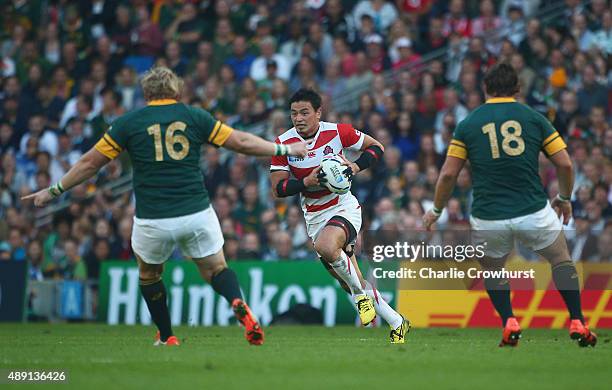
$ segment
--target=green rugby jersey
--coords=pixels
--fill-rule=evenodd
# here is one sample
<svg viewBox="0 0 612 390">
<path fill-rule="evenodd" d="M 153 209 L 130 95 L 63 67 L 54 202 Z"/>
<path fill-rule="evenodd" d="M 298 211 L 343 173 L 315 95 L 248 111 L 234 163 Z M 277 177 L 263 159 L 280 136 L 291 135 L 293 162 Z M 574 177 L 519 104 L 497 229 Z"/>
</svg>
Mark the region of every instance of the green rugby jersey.
<svg viewBox="0 0 612 390">
<path fill-rule="evenodd" d="M 205 110 L 189 106 L 170 99 L 150 101 L 148 106 L 126 114 L 115 120 L 109 129 L 95 146 L 97 150 L 113 160 L 124 150 L 128 151 L 133 167 L 133 184 L 136 201 L 136 214 L 138 218 L 154 219 L 176 217 L 190 214 L 209 208 L 210 202 L 200 167 L 201 145 L 207 143 L 221 147 L 234 129 L 216 120 Z"/>
<path fill-rule="evenodd" d="M 464 120 L 457 125 L 447 155 L 469 160 L 471 165 L 473 186 L 473 198 L 472 215 L 477 218 L 488 220 L 508 219 L 526 215 L 537 211 L 546 206 L 547 196 L 540 179 L 538 158 L 541 150 L 549 157 L 567 147 L 564 141 L 548 120 L 528 106 L 518 103 L 512 98 L 492 98 L 475 110 Z"/>
</svg>

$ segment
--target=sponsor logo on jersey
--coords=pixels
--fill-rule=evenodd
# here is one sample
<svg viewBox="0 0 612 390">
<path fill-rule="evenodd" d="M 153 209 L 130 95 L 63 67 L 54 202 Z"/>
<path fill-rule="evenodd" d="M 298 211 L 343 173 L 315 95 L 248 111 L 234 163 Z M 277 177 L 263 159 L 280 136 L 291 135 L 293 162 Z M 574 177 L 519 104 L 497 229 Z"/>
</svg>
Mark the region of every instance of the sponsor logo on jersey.
<svg viewBox="0 0 612 390">
<path fill-rule="evenodd" d="M 324 155 L 333 154 L 333 148 L 331 146 L 327 145 L 324 150 L 323 153 Z"/>
<path fill-rule="evenodd" d="M 316 153 L 315 151 L 311 151 L 310 153 L 309 151 L 307 157 L 310 158 L 314 158 L 316 157 Z"/>
<path fill-rule="evenodd" d="M 297 162 L 304 161 L 304 158 L 303 157 L 299 157 L 289 156 L 288 159 L 289 162 Z"/>
</svg>

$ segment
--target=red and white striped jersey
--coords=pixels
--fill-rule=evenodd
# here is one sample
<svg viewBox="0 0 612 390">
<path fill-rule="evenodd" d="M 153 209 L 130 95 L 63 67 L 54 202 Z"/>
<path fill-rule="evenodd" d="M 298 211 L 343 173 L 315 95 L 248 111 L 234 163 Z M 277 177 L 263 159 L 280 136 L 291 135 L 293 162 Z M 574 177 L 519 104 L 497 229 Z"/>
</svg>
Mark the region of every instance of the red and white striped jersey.
<svg viewBox="0 0 612 390">
<path fill-rule="evenodd" d="M 358 155 L 364 140 L 364 135 L 349 124 L 339 124 L 327 122 L 319 122 L 319 130 L 308 146 L 308 154 L 303 158 L 291 156 L 272 156 L 270 171 L 288 171 L 293 178 L 302 179 L 321 164 L 322 158 L 327 155 L 342 154 L 350 160 L 353 160 L 352 155 Z M 353 195 L 349 192 L 343 195 L 334 194 L 324 187 L 318 186 L 309 188 L 301 193 L 300 200 L 307 224 L 320 222 L 337 206 L 342 207 L 343 204 L 358 204 Z M 282 144 L 288 144 L 305 141 L 294 127 L 279 136 L 274 142 Z"/>
</svg>

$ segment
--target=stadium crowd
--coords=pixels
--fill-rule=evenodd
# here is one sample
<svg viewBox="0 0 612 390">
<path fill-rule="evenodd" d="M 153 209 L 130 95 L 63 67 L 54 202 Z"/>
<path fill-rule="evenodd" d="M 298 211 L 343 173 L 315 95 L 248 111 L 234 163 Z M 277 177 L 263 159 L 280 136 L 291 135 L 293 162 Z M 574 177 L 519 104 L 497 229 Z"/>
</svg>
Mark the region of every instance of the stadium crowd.
<svg viewBox="0 0 612 390">
<path fill-rule="evenodd" d="M 518 72 L 521 85 L 520 99 L 548 117 L 566 140 L 575 165 L 574 219 L 568 232 L 573 260 L 612 261 L 612 126 L 612 8 L 609 1 L 495 0 L 396 0 L 314 0 L 118 1 L 10 0 L 1 5 L 0 68 L 0 260 L 29 261 L 32 278 L 96 279 L 104 259 L 132 259 L 130 240 L 134 203 L 128 187 L 115 185 L 130 173 L 130 161 L 122 157 L 110 163 L 96 179 L 74 189 L 59 202 L 60 207 L 40 211 L 20 201 L 20 196 L 55 183 L 83 153 L 93 146 L 117 116 L 146 104 L 138 83 L 139 75 L 153 65 L 166 65 L 186 80 L 182 101 L 206 109 L 231 126 L 273 139 L 290 126 L 287 102 L 291 93 L 301 87 L 312 87 L 324 94 L 324 121 L 349 123 L 378 139 L 386 146 L 383 164 L 356 176 L 352 189 L 364 208 L 364 230 L 422 230 L 421 216 L 431 204 L 435 184 L 454 125 L 485 101 L 480 85 L 484 72 L 495 62 L 508 60 Z M 203 158 L 204 179 L 224 231 L 226 257 L 231 260 L 316 259 L 308 239 L 298 199 L 272 200 L 268 184 L 269 159 L 253 159 L 208 147 Z M 449 228 L 467 226 L 471 196 L 470 172 L 464 168 L 439 226 Z M 557 191 L 553 167 L 543 157 L 541 177 L 551 198 Z"/>
</svg>

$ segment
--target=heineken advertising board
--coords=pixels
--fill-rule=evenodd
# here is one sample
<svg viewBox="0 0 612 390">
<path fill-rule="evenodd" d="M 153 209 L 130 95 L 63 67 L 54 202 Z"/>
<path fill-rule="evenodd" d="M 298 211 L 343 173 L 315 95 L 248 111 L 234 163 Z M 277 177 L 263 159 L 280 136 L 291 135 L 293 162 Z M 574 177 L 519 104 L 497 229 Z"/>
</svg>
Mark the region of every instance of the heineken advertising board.
<svg viewBox="0 0 612 390">
<path fill-rule="evenodd" d="M 324 324 L 328 326 L 356 323 L 356 314 L 352 299 L 328 273 L 318 261 L 269 262 L 236 262 L 229 265 L 237 274 L 246 300 L 263 325 L 269 324 L 276 315 L 286 312 L 294 304 L 305 303 L 321 310 Z M 163 276 L 167 291 L 170 314 L 173 325 L 183 324 L 194 325 L 227 325 L 234 322 L 232 309 L 224 298 L 215 293 L 210 285 L 203 281 L 195 265 L 190 262 L 167 262 Z M 139 291 L 138 270 L 135 263 L 110 261 L 103 263 L 100 278 L 98 319 L 109 324 L 147 324 L 151 322 L 147 307 Z M 378 286 L 382 295 L 394 306 L 395 285 Z"/>
</svg>

